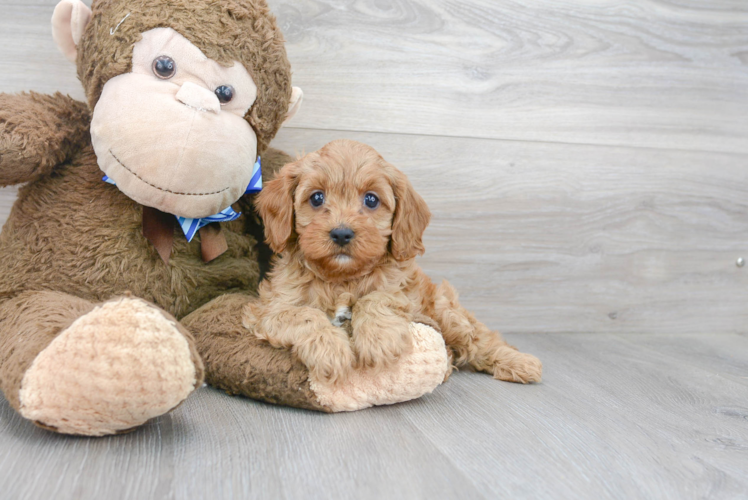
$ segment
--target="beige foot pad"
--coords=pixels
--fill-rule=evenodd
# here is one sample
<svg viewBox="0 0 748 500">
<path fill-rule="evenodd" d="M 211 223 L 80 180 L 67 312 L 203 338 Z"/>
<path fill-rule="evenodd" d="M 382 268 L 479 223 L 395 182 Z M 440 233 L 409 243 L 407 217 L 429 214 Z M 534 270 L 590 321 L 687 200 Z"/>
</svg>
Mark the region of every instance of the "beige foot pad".
<svg viewBox="0 0 748 500">
<path fill-rule="evenodd" d="M 175 325 L 156 308 L 139 299 L 123 298 L 102 305 L 78 319 L 37 356 L 24 376 L 20 392 L 20 412 L 26 418 L 62 433 L 89 435 L 107 435 L 141 425 L 151 418 L 164 414 L 184 400 L 193 391 L 196 381 L 196 368 L 191 358 L 188 342 Z"/>
<path fill-rule="evenodd" d="M 431 327 L 418 323 L 411 323 L 411 330 L 414 341 L 413 351 L 390 369 L 376 373 L 369 370 L 359 370 L 352 372 L 345 384 L 341 386 L 322 383 L 310 377 L 310 387 L 317 397 L 319 403 L 335 412 L 346 411 L 353 411 L 379 405 L 386 405 L 415 399 L 431 392 L 444 381 L 450 367 L 445 344 L 441 335 Z"/>
</svg>

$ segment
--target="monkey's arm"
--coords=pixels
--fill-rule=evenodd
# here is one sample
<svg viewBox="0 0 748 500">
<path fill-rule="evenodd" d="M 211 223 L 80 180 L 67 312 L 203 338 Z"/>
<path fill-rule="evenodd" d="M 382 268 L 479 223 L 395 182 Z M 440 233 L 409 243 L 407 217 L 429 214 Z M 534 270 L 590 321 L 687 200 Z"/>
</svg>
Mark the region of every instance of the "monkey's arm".
<svg viewBox="0 0 748 500">
<path fill-rule="evenodd" d="M 66 161 L 89 137 L 90 118 L 87 105 L 62 94 L 46 95 L 33 92 L 17 94 L 8 94 L 0 93 L 0 187 L 34 180 L 50 173 L 54 167 Z"/>
</svg>

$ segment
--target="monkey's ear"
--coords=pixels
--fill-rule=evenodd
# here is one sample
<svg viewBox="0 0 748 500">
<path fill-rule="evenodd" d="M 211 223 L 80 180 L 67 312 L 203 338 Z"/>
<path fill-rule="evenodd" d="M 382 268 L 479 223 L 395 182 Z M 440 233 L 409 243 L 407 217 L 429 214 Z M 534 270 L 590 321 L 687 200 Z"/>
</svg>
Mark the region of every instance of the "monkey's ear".
<svg viewBox="0 0 748 500">
<path fill-rule="evenodd" d="M 293 87 L 292 95 L 289 104 L 289 108 L 285 119 L 284 120 L 284 124 L 294 117 L 300 108 L 303 100 L 303 91 L 298 87 Z"/>
<path fill-rule="evenodd" d="M 77 48 L 83 33 L 91 18 L 91 10 L 81 0 L 61 0 L 55 8 L 52 18 L 52 28 L 53 38 L 60 50 L 69 61 L 76 62 Z"/>
</svg>

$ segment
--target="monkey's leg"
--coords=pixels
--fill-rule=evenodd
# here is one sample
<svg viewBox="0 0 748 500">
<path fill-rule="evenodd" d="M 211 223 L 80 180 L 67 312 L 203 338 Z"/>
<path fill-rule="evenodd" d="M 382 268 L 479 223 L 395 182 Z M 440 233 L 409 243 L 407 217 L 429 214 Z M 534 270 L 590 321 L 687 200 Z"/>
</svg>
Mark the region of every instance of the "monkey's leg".
<svg viewBox="0 0 748 500">
<path fill-rule="evenodd" d="M 444 380 L 451 367 L 442 337 L 435 329 L 423 324 L 411 323 L 411 334 L 414 340 L 412 352 L 401 358 L 397 364 L 377 371 L 360 369 L 351 371 L 343 384 L 328 384 L 311 376 L 305 365 L 287 348 L 274 348 L 266 341 L 259 338 L 242 324 L 245 307 L 257 299 L 246 295 L 225 295 L 215 299 L 183 319 L 182 323 L 195 334 L 197 345 L 206 367 L 206 380 L 212 385 L 234 395 L 238 394 L 272 403 L 327 412 L 352 411 L 376 405 L 391 404 L 416 398 L 432 391 Z"/>
<path fill-rule="evenodd" d="M 203 381 L 203 369 L 191 335 L 164 311 L 140 299 L 123 296 L 98 305 L 60 292 L 45 291 L 23 293 L 0 304 L 0 387 L 13 408 L 26 418 L 43 427 L 65 434 L 100 435 L 119 433 L 133 428 L 176 407 Z"/>
<path fill-rule="evenodd" d="M 32 92 L 13 95 L 0 93 L 0 186 L 11 185 L 35 180 L 51 172 L 54 167 L 61 164 L 90 139 L 89 127 L 90 121 L 87 105 L 60 94 L 48 95 Z"/>
<path fill-rule="evenodd" d="M 478 370 L 492 374 L 497 379 L 514 382 L 527 383 L 541 381 L 542 363 L 534 356 L 518 351 L 503 340 L 498 332 L 493 332 L 459 304 L 457 292 L 446 280 L 437 287 L 434 296 L 435 317 L 441 328 L 446 345 L 454 351 L 456 365 L 468 364 Z"/>
</svg>

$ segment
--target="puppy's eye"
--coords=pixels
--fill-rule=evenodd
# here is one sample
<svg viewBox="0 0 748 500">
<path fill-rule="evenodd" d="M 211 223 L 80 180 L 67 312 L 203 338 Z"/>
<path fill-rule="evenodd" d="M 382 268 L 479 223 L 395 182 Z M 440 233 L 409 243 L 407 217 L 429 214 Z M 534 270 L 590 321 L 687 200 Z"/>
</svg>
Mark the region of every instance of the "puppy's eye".
<svg viewBox="0 0 748 500">
<path fill-rule="evenodd" d="M 365 194 L 364 199 L 364 203 L 368 208 L 373 209 L 377 208 L 379 206 L 380 202 L 379 198 L 373 193 L 370 192 Z"/>
<path fill-rule="evenodd" d="M 158 78 L 165 79 L 169 79 L 175 75 L 176 71 L 176 65 L 175 61 L 171 58 L 167 56 L 160 56 L 153 60 L 152 67 L 154 73 Z"/>
<path fill-rule="evenodd" d="M 310 203 L 313 207 L 317 208 L 324 204 L 325 198 L 324 193 L 321 191 L 315 191 L 310 197 Z"/>
<path fill-rule="evenodd" d="M 215 89 L 215 93 L 219 100 L 221 104 L 225 104 L 229 102 L 233 99 L 234 95 L 234 90 L 232 86 L 228 85 L 222 85 Z"/>
</svg>

